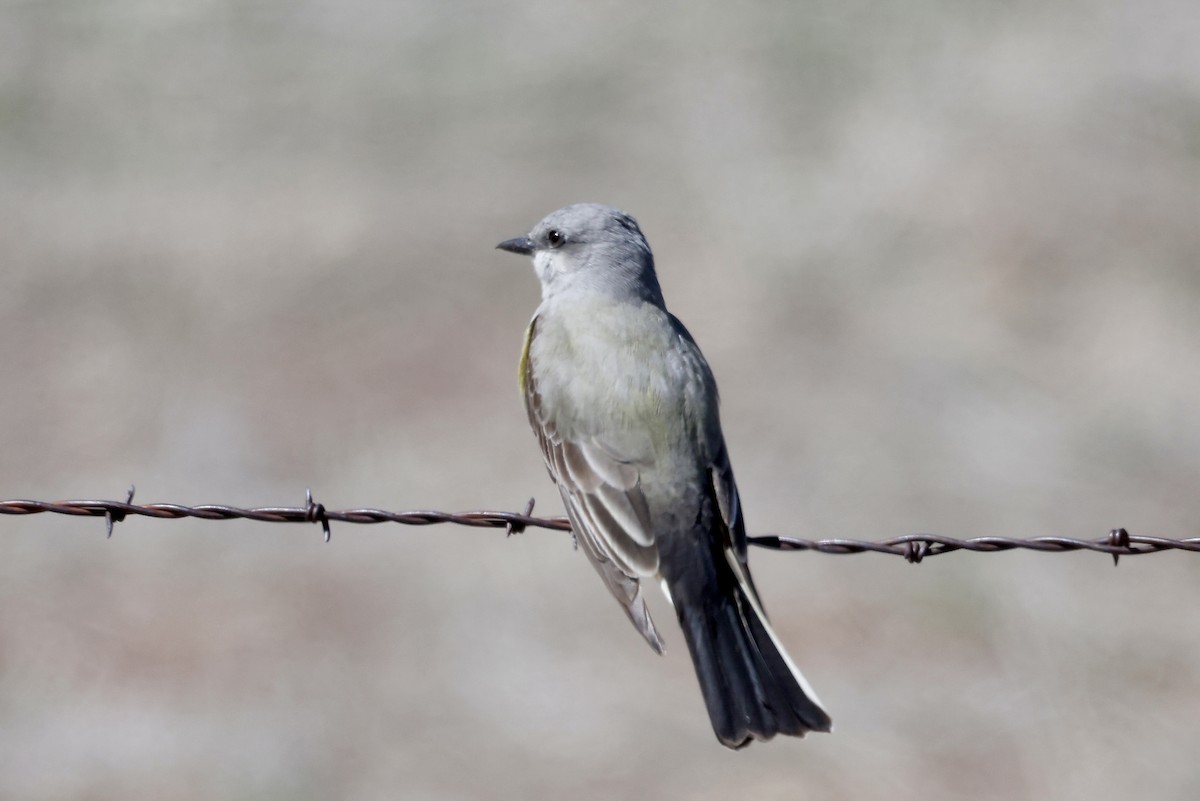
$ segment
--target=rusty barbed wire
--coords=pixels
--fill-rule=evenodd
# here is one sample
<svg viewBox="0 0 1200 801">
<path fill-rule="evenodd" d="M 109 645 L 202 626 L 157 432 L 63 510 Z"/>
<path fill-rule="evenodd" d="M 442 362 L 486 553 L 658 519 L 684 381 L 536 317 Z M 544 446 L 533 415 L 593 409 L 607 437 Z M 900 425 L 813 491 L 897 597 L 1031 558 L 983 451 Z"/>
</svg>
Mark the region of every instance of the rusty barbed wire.
<svg viewBox="0 0 1200 801">
<path fill-rule="evenodd" d="M 113 526 L 131 515 L 162 519 L 193 518 L 207 520 L 245 519 L 264 522 L 321 524 L 326 543 L 331 539 L 330 522 L 361 524 L 393 523 L 419 526 L 445 524 L 485 528 L 504 528 L 509 536 L 531 528 L 567 531 L 571 528 L 566 517 L 533 517 L 534 499 L 530 499 L 523 513 L 492 511 L 448 512 L 421 510 L 395 512 L 371 508 L 331 510 L 313 500 L 311 491 L 307 491 L 304 507 L 264 507 L 242 508 L 220 504 L 187 505 L 168 503 L 133 504 L 134 487 L 130 488 L 126 500 L 76 500 L 42 501 L 21 499 L 0 501 L 0 515 L 56 514 L 105 518 L 107 537 L 112 535 Z M 877 553 L 900 556 L 915 564 L 929 557 L 960 551 L 991 553 L 1021 549 L 1047 553 L 1053 552 L 1090 551 L 1112 555 L 1115 565 L 1120 556 L 1132 556 L 1174 550 L 1200 553 L 1200 537 L 1177 539 L 1130 534 L 1125 528 L 1115 528 L 1105 537 L 1090 540 L 1056 536 L 1024 538 L 993 536 L 958 538 L 928 533 L 906 534 L 878 541 L 835 538 L 813 540 L 790 536 L 769 535 L 748 537 L 749 545 L 777 551 L 806 551 L 836 555 Z"/>
</svg>

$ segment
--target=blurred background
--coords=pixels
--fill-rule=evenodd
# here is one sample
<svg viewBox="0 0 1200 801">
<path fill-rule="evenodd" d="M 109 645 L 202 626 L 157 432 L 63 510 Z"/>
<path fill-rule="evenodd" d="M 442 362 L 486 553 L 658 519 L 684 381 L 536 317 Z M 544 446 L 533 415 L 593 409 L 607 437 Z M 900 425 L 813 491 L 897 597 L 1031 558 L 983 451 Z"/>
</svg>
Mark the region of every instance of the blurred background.
<svg viewBox="0 0 1200 801">
<path fill-rule="evenodd" d="M 566 202 L 603 201 L 636 214 L 654 247 L 667 300 L 702 345 L 722 386 L 724 425 L 752 533 L 876 539 L 903 533 L 1100 537 L 1113 527 L 1168 537 L 1196 536 L 1200 502 L 1200 13 L 1193 1 L 745 3 L 191 2 L 4 2 L 0 23 L 0 498 L 120 498 L 135 483 L 138 501 L 302 506 L 305 486 L 330 508 L 518 509 L 534 494 L 541 514 L 561 513 L 515 389 L 521 333 L 540 296 L 528 261 L 492 249 Z M 725 751 L 713 738 L 682 639 L 663 601 L 653 599 L 669 652 L 653 655 L 563 533 L 335 525 L 329 546 L 315 527 L 129 519 L 105 542 L 103 520 L 46 516 L 0 519 L 0 797 L 28 799 L 612 799 L 1195 799 L 1200 793 L 1200 558 L 1179 552 L 1112 562 L 1106 555 L 953 554 L 914 567 L 895 557 L 752 553 L 752 565 L 777 630 L 835 717 L 837 733 Z"/>
</svg>

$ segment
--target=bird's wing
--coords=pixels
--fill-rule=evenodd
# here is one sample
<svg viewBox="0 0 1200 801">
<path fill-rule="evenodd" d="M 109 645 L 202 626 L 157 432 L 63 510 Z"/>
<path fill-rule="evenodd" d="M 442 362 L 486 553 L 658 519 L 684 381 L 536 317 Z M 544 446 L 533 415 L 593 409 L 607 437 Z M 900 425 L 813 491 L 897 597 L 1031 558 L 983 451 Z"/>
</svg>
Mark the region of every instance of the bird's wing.
<svg viewBox="0 0 1200 801">
<path fill-rule="evenodd" d="M 723 441 L 720 441 L 709 468 L 714 492 L 721 517 L 731 544 L 740 561 L 745 562 L 747 557 L 747 541 L 738 492 L 728 454 Z"/>
<path fill-rule="evenodd" d="M 712 491 L 720 515 L 719 526 L 714 527 L 715 535 L 722 539 L 721 546 L 734 555 L 748 577 L 747 562 L 747 540 L 737 487 L 718 418 L 718 398 L 717 389 L 709 368 L 697 344 L 682 322 L 670 314 L 669 318 L 673 328 L 684 346 L 684 351 L 692 361 L 695 371 L 708 386 L 704 396 L 710 401 L 702 416 L 705 420 L 701 435 L 705 442 L 705 449 L 709 455 L 708 465 Z"/>
<path fill-rule="evenodd" d="M 720 518 L 713 527 L 713 535 L 717 537 L 738 582 L 742 585 L 753 602 L 761 608 L 757 592 L 749 573 L 747 548 L 748 544 L 739 496 L 727 449 L 721 432 L 716 401 L 717 391 L 709 369 L 695 341 L 682 323 L 672 316 L 672 325 L 700 367 L 700 372 L 709 385 L 708 395 L 714 402 L 707 411 L 708 416 L 705 431 L 712 495 L 715 499 Z"/>
<path fill-rule="evenodd" d="M 710 477 L 722 525 L 714 527 L 714 533 L 721 538 L 721 545 L 738 582 L 744 586 L 749 596 L 759 604 L 757 591 L 748 569 L 747 539 L 738 492 L 724 441 L 720 440 L 709 467 Z"/>
<path fill-rule="evenodd" d="M 656 575 L 658 568 L 658 552 L 655 546 L 650 512 L 639 482 L 639 469 L 636 464 L 623 460 L 595 437 L 569 439 L 561 433 L 554 418 L 544 406 L 529 363 L 529 347 L 536 334 L 537 318 L 530 323 L 521 360 L 521 383 L 529 421 L 541 448 L 549 472 L 559 487 L 576 539 L 626 613 L 654 650 L 661 653 L 663 643 L 654 626 L 641 593 L 639 578 Z"/>
</svg>

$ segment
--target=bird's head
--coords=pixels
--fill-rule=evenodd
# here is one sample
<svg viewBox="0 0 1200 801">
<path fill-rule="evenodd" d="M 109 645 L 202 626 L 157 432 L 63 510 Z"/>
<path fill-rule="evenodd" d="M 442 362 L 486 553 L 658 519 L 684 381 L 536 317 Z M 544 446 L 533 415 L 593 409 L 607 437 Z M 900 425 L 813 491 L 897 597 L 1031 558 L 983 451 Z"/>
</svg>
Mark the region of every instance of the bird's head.
<svg viewBox="0 0 1200 801">
<path fill-rule="evenodd" d="M 532 256 L 535 270 L 541 282 L 544 298 L 581 291 L 607 293 L 618 299 L 638 299 L 662 305 L 661 291 L 656 277 L 651 250 L 635 219 L 623 211 L 599 204 L 581 203 L 564 207 L 551 213 L 536 225 L 529 234 L 502 242 L 496 247 L 510 252 Z"/>
</svg>

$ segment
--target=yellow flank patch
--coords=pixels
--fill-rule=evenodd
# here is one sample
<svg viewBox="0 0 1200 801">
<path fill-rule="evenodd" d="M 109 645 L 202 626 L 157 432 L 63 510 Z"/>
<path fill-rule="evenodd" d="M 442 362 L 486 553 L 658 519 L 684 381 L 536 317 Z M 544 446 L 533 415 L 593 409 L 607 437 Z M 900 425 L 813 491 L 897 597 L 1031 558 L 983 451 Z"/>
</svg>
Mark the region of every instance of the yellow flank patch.
<svg viewBox="0 0 1200 801">
<path fill-rule="evenodd" d="M 534 332 L 536 321 L 536 316 L 530 323 L 526 330 L 519 362 L 518 369 L 519 392 L 523 395 L 526 393 L 529 365 L 529 358 L 530 348 Z"/>
</svg>

